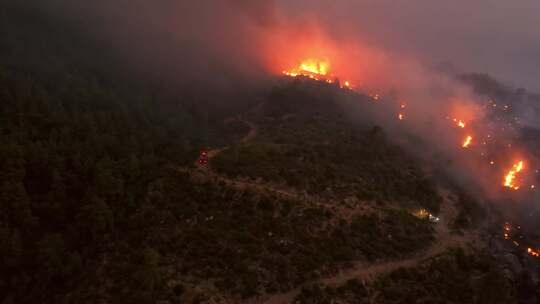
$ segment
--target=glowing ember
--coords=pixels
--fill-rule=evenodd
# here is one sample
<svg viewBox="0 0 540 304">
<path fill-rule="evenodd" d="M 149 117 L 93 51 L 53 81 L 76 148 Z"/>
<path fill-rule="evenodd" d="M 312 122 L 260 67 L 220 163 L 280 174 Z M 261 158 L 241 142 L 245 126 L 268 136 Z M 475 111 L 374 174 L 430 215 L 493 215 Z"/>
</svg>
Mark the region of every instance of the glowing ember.
<svg viewBox="0 0 540 304">
<path fill-rule="evenodd" d="M 528 249 L 527 247 L 527 253 L 532 256 L 536 257 L 540 257 L 540 250 L 536 250 L 529 247 Z"/>
<path fill-rule="evenodd" d="M 473 138 L 471 136 L 467 136 L 462 145 L 463 148 L 467 148 L 471 145 L 472 141 Z"/>
<path fill-rule="evenodd" d="M 504 225 L 503 230 L 504 228 L 504 238 L 505 240 L 509 240 L 510 239 L 510 235 L 512 228 L 511 224 L 507 222 Z"/>
<path fill-rule="evenodd" d="M 379 94 L 369 94 L 370 97 L 375 101 L 379 101 L 381 97 L 380 96 Z"/>
<path fill-rule="evenodd" d="M 520 185 L 516 185 L 515 182 L 516 175 L 523 170 L 523 161 L 519 161 L 518 163 L 513 165 L 512 169 L 508 172 L 504 179 L 504 186 L 509 188 L 513 190 L 518 190 Z"/>
<path fill-rule="evenodd" d="M 423 219 L 427 218 L 430 214 L 426 209 L 420 209 L 413 212 L 413 215 L 418 218 Z"/>
<path fill-rule="evenodd" d="M 461 128 L 465 128 L 466 124 L 461 120 L 459 120 L 455 118 L 453 120 L 456 124 L 457 126 Z"/>
</svg>

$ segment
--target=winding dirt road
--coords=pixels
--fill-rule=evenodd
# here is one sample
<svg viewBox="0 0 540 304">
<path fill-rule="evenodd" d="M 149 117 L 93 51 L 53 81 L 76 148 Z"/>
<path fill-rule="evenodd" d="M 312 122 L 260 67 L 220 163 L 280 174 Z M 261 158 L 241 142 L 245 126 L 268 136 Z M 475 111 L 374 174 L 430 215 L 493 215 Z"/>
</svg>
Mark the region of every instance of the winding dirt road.
<svg viewBox="0 0 540 304">
<path fill-rule="evenodd" d="M 252 123 L 240 117 L 229 119 L 229 121 L 235 119 L 240 121 L 248 125 L 250 129 L 248 132 L 243 138 L 239 140 L 239 143 L 245 143 L 250 141 L 254 139 L 257 135 L 257 127 Z M 218 155 L 224 151 L 230 148 L 229 146 L 213 149 L 207 151 L 208 161 L 209 162 Z M 211 169 L 208 164 L 200 164 L 197 159 L 194 163 L 195 166 L 200 169 L 210 171 Z"/>
<path fill-rule="evenodd" d="M 436 238 L 435 242 L 429 247 L 410 258 L 399 260 L 382 261 L 377 263 L 358 263 L 351 269 L 339 273 L 333 276 L 324 278 L 304 284 L 305 285 L 316 283 L 335 286 L 341 285 L 352 279 L 356 279 L 362 282 L 371 282 L 378 277 L 403 267 L 413 267 L 428 259 L 441 254 L 449 248 L 454 247 L 467 247 L 467 244 L 478 240 L 478 236 L 471 233 L 463 235 L 452 234 L 448 229 L 448 224 L 456 217 L 456 210 L 452 200 L 445 196 L 440 215 L 441 221 L 435 225 Z M 302 286 L 297 288 L 286 293 L 270 295 L 269 297 L 259 299 L 254 301 L 253 299 L 245 303 L 284 304 L 293 303 L 294 299 L 301 293 Z"/>
<path fill-rule="evenodd" d="M 448 193 L 443 193 L 445 198 L 441 207 L 440 217 L 441 221 L 435 226 L 435 235 L 436 239 L 432 245 L 419 253 L 412 257 L 400 260 L 389 260 L 372 263 L 359 262 L 351 269 L 343 271 L 333 276 L 324 278 L 304 284 L 305 285 L 316 283 L 320 283 L 326 285 L 341 285 L 352 279 L 357 279 L 363 282 L 370 282 L 382 275 L 393 271 L 403 267 L 413 267 L 428 259 L 438 255 L 442 253 L 449 248 L 454 247 L 466 247 L 467 244 L 478 240 L 478 236 L 471 233 L 463 235 L 452 234 L 448 229 L 448 224 L 456 217 L 457 213 L 454 203 L 448 196 Z M 282 196 L 294 199 L 303 199 L 302 195 L 295 192 L 278 189 L 274 187 L 249 181 L 234 179 L 221 175 L 213 171 L 209 165 L 200 165 L 197 160 L 195 164 L 198 169 L 204 171 L 206 176 L 219 181 L 224 182 L 230 186 L 237 188 L 251 188 L 261 191 L 267 191 Z M 281 304 L 292 303 L 294 299 L 302 290 L 302 286 L 285 293 L 269 295 L 244 301 L 245 304 Z M 247 124 L 250 128 L 249 132 L 238 142 L 242 143 L 246 143 L 254 139 L 257 135 L 257 128 L 254 124 L 239 117 L 235 118 Z M 210 160 L 229 148 L 228 146 L 208 151 L 208 159 Z M 195 173 L 193 169 L 185 168 L 176 168 L 182 172 L 186 172 L 191 174 Z"/>
</svg>

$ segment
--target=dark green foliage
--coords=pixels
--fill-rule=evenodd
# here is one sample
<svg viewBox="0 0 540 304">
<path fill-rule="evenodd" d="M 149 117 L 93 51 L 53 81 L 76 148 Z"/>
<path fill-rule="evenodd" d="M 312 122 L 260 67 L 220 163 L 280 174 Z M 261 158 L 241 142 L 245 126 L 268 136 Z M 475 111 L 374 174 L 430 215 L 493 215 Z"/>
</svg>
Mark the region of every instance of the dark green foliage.
<svg viewBox="0 0 540 304">
<path fill-rule="evenodd" d="M 382 257 L 404 257 L 420 248 L 426 247 L 433 241 L 432 228 L 427 222 L 419 220 L 406 212 L 387 211 L 381 218 L 373 215 L 369 216 L 358 216 L 354 217 L 350 226 L 340 226 L 333 233 L 332 238 L 329 242 L 328 246 L 333 248 L 331 253 L 336 260 L 345 261 L 352 259 L 359 252 L 365 257 L 370 260 L 374 260 Z"/>
<path fill-rule="evenodd" d="M 133 245 L 151 246 L 174 261 L 178 272 L 204 280 L 216 281 L 216 287 L 224 293 L 238 294 L 247 298 L 263 291 L 283 291 L 355 260 L 368 258 L 372 259 L 405 256 L 429 245 L 433 237 L 430 224 L 417 219 L 406 213 L 387 211 L 379 218 L 375 215 L 358 216 L 350 224 L 343 220 L 338 226 L 329 222 L 339 216 L 328 209 L 320 207 L 311 207 L 300 202 L 274 197 L 268 193 L 235 190 L 209 181 L 192 182 L 187 174 L 177 174 L 179 176 L 167 178 L 159 182 L 159 189 L 130 221 L 139 233 L 129 233 Z"/>
<path fill-rule="evenodd" d="M 376 283 L 376 288 L 382 291 L 379 301 L 383 303 L 408 303 L 420 300 L 424 303 L 445 303 L 449 301 L 456 303 L 513 303 L 511 299 L 514 292 L 498 266 L 497 261 L 486 255 L 467 255 L 460 249 L 456 249 L 433 259 L 424 265 L 417 268 L 398 270 L 383 278 Z"/>
<path fill-rule="evenodd" d="M 458 209 L 458 214 L 456 218 L 452 224 L 452 228 L 459 230 L 464 229 L 468 229 L 475 228 L 476 226 L 482 219 L 485 216 L 486 212 L 475 198 L 469 194 L 461 191 L 458 195 L 457 205 Z"/>
<path fill-rule="evenodd" d="M 0 303 L 155 303 L 161 301 L 177 303 L 187 298 L 193 303 L 208 302 L 207 288 L 222 295 L 247 298 L 266 292 L 280 292 L 335 271 L 358 260 L 372 260 L 408 256 L 429 245 L 433 238 L 430 224 L 399 211 L 385 209 L 388 202 L 428 208 L 436 213 L 440 200 L 435 188 L 399 147 L 389 144 L 381 128 L 354 129 L 349 127 L 333 103 L 340 93 L 329 86 L 313 86 L 304 92 L 294 85 L 277 88 L 267 96 L 261 115 L 249 120 L 259 128 L 258 142 L 238 143 L 249 129 L 245 121 L 224 119 L 253 107 L 254 98 L 248 93 L 228 96 L 194 88 L 165 88 L 124 67 L 120 58 L 107 51 L 108 43 L 88 35 L 77 23 L 79 15 L 65 21 L 45 4 L 37 8 L 10 0 L 0 3 L 0 249 Z M 281 198 L 261 190 L 240 189 L 199 176 L 180 173 L 171 168 L 191 167 L 201 148 L 232 146 L 212 162 L 214 167 L 231 176 L 243 175 L 286 184 L 311 194 L 333 197 L 355 196 L 382 203 L 375 212 L 346 218 L 330 206 L 323 207 L 304 201 Z M 365 288 L 353 281 L 343 290 L 339 288 L 333 293 L 362 304 Z"/>
<path fill-rule="evenodd" d="M 132 75 L 102 40 L 95 39 L 78 24 L 79 16 L 68 20 L 46 5 L 33 1 L 8 1 L 0 3 L 0 242 L 0 301 L 19 303 L 97 302 L 104 297 L 111 299 L 111 295 L 121 295 L 119 302 L 153 302 L 166 294 L 157 292 L 164 287 L 155 271 L 157 267 L 151 247 L 137 259 L 139 243 L 123 251 L 126 232 L 133 229 L 140 238 L 147 232 L 138 231 L 129 220 L 138 211 L 150 184 L 162 175 L 166 166 L 191 164 L 203 146 L 223 144 L 241 137 L 242 124 L 224 127 L 223 119 L 229 115 L 223 106 L 219 113 L 207 111 L 201 101 L 189 99 L 189 91 L 172 97 L 169 91 L 161 90 L 142 77 Z M 122 251 L 125 255 L 114 272 L 105 274 L 112 252 Z M 110 290 L 108 280 L 123 282 Z M 135 289 L 141 292 L 140 298 L 134 294 Z M 154 278 L 146 273 L 156 273 Z"/>
<path fill-rule="evenodd" d="M 413 268 L 401 268 L 381 277 L 372 283 L 364 285 L 354 280 L 337 287 L 327 286 L 316 286 L 303 289 L 301 294 L 295 299 L 300 303 L 368 303 L 394 304 L 401 303 L 480 303 L 484 304 L 493 303 L 515 303 L 514 288 L 501 271 L 496 260 L 482 253 L 466 254 L 460 249 L 452 249 L 444 254 L 427 261 Z"/>
<path fill-rule="evenodd" d="M 336 106 L 328 102 L 325 108 L 318 104 L 316 97 L 298 93 L 296 87 L 290 88 L 285 87 L 275 93 L 302 99 L 296 102 L 306 105 L 307 110 L 299 110 L 293 114 L 288 112 L 275 119 L 256 117 L 252 118 L 259 129 L 257 142 L 235 146 L 216 157 L 211 164 L 218 171 L 231 176 L 243 176 L 277 182 L 283 182 L 292 187 L 305 190 L 309 193 L 323 195 L 332 193 L 342 197 L 357 196 L 366 200 L 397 202 L 405 206 L 422 206 L 437 214 L 441 200 L 432 182 L 414 165 L 414 161 L 397 146 L 390 144 L 381 128 L 377 127 L 364 130 L 355 129 L 343 121 L 343 117 L 336 113 Z M 275 102 L 271 97 L 267 103 Z M 308 105 L 313 101 L 315 106 Z M 317 114 L 317 110 L 324 114 Z"/>
<path fill-rule="evenodd" d="M 369 300 L 369 293 L 365 286 L 364 286 L 357 280 L 349 280 L 347 283 L 341 286 L 337 287 L 317 285 L 313 285 L 303 288 L 301 292 L 297 297 L 295 303 L 304 304 L 320 304 L 343 303 L 351 303 L 364 304 L 371 303 Z"/>
</svg>

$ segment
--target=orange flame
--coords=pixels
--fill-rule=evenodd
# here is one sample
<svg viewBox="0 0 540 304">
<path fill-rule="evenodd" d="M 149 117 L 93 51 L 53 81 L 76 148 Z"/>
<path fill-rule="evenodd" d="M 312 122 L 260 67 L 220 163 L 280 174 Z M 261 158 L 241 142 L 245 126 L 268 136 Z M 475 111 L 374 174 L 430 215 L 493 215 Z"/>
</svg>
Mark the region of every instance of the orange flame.
<svg viewBox="0 0 540 304">
<path fill-rule="evenodd" d="M 400 120 L 404 120 L 405 117 L 403 113 L 399 113 L 398 115 L 398 119 Z"/>
<path fill-rule="evenodd" d="M 540 251 L 538 250 L 533 249 L 529 247 L 528 249 L 527 247 L 527 253 L 532 256 L 536 257 L 540 257 Z"/>
<path fill-rule="evenodd" d="M 330 65 L 329 61 L 325 60 L 312 58 L 309 58 L 302 61 L 297 67 L 287 70 L 281 71 L 284 75 L 292 77 L 303 76 L 317 81 L 321 80 L 326 82 L 330 84 L 334 83 L 333 76 L 330 72 Z M 351 83 L 348 81 L 344 81 L 340 87 L 343 88 L 351 88 Z"/>
<path fill-rule="evenodd" d="M 302 61 L 299 66 L 288 71 L 283 71 L 283 74 L 294 77 L 299 76 L 297 75 L 307 76 L 314 79 L 317 75 L 321 76 L 325 76 L 329 73 L 330 69 L 330 65 L 328 61 L 313 58 L 309 58 Z"/>
<path fill-rule="evenodd" d="M 473 137 L 472 139 L 472 136 L 467 136 L 462 145 L 463 148 L 467 148 L 471 145 Z"/>
<path fill-rule="evenodd" d="M 523 166 L 523 161 L 519 161 L 519 162 L 513 165 L 513 166 L 505 176 L 503 185 L 513 190 L 518 190 L 520 185 L 516 185 L 515 182 L 516 175 L 523 170 L 524 164 Z"/>
<path fill-rule="evenodd" d="M 455 118 L 452 120 L 455 122 L 457 126 L 461 128 L 465 128 L 466 126 L 466 124 L 461 120 L 459 120 Z"/>
</svg>

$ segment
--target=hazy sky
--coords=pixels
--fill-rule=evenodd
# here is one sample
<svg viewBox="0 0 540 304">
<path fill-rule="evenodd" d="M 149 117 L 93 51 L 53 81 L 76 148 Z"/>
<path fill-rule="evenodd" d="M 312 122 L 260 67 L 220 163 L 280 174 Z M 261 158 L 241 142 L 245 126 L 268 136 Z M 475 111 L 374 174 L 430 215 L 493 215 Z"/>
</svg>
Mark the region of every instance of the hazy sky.
<svg viewBox="0 0 540 304">
<path fill-rule="evenodd" d="M 366 42 L 391 51 L 412 54 L 419 60 L 427 63 L 447 61 L 454 64 L 464 71 L 473 71 L 490 73 L 506 81 L 529 88 L 540 89 L 540 1 L 534 0 L 507 1 L 503 0 L 480 0 L 468 1 L 462 0 L 444 1 L 422 0 L 348 0 L 318 1 L 300 0 L 292 1 L 280 0 L 274 3 L 279 14 L 284 13 L 290 18 L 305 16 L 318 20 L 337 34 L 348 31 L 356 33 Z"/>
<path fill-rule="evenodd" d="M 193 59 L 203 53 L 208 53 L 213 58 L 244 70 L 256 70 L 256 56 L 258 44 L 264 43 L 264 37 L 259 31 L 265 28 L 267 33 L 284 24 L 301 27 L 303 23 L 316 23 L 322 29 L 332 35 L 357 39 L 361 44 L 383 50 L 387 53 L 408 56 L 424 64 L 451 63 L 464 72 L 482 72 L 491 74 L 505 82 L 535 90 L 540 92 L 540 0 L 458 0 L 448 1 L 426 0 L 200 0 L 196 1 L 176 0 L 147 1 L 143 0 L 83 1 L 49 0 L 58 3 L 58 7 L 75 7 L 69 14 L 78 17 L 92 11 L 106 17 L 98 22 L 88 22 L 97 33 L 113 32 L 119 45 L 127 46 L 128 52 L 141 52 L 144 61 L 153 64 L 152 60 L 164 61 L 166 67 L 191 65 L 211 70 L 216 64 L 207 59 Z"/>
</svg>

